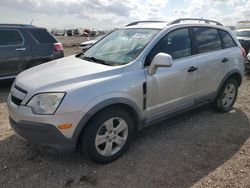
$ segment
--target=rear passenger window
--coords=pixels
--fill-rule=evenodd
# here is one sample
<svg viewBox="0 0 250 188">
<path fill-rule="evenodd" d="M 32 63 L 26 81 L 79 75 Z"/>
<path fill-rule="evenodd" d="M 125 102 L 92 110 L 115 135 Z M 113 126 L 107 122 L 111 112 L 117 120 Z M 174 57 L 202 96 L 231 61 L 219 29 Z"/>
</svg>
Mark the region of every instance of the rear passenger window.
<svg viewBox="0 0 250 188">
<path fill-rule="evenodd" d="M 30 32 L 33 37 L 40 43 L 42 44 L 55 43 L 57 42 L 53 36 L 49 34 L 47 30 L 43 29 L 31 29 Z"/>
<path fill-rule="evenodd" d="M 0 30 L 0 45 L 16 45 L 21 44 L 23 43 L 23 39 L 18 31 L 14 30 L 9 30 L 5 29 L 7 30 Z"/>
<path fill-rule="evenodd" d="M 149 65 L 155 56 L 156 55 L 161 52 L 170 54 L 174 60 L 175 59 L 176 59 L 184 57 L 191 55 L 191 42 L 188 29 L 186 28 L 182 28 L 184 29 L 178 29 L 171 32 L 163 37 L 153 49 L 148 56 L 145 64 L 146 66 Z"/>
<path fill-rule="evenodd" d="M 235 47 L 236 45 L 230 34 L 228 32 L 221 30 L 220 31 L 221 37 L 224 45 L 224 49 L 225 48 Z"/>
<path fill-rule="evenodd" d="M 203 53 L 212 51 L 221 49 L 222 47 L 220 37 L 218 32 L 217 29 L 209 28 L 200 27 L 198 28 L 194 28 L 194 32 L 197 40 L 198 47 L 198 51 L 199 53 Z"/>
</svg>

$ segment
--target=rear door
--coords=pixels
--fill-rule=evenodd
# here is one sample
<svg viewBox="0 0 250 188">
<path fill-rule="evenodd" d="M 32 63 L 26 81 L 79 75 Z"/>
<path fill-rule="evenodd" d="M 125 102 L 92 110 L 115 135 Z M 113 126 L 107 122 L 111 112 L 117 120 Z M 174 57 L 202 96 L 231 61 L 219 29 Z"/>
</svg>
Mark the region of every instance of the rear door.
<svg viewBox="0 0 250 188">
<path fill-rule="evenodd" d="M 233 66 L 234 66 L 235 62 L 239 62 L 239 56 L 241 56 L 240 49 L 236 44 L 232 37 L 231 36 L 228 32 L 223 30 L 219 30 L 219 31 L 221 38 L 223 51 L 222 49 L 221 52 L 219 56 L 221 64 L 220 63 L 220 68 L 222 72 L 223 76 L 223 78 L 225 77 L 227 73 L 229 73 Z"/>
<path fill-rule="evenodd" d="M 147 82 L 147 104 L 146 108 L 148 116 L 153 119 L 165 114 L 169 113 L 194 105 L 195 97 L 195 90 L 197 73 L 197 58 L 193 55 L 192 44 L 189 29 L 187 28 L 180 28 L 172 31 L 163 37 L 160 41 L 149 54 L 146 60 L 146 65 L 149 65 L 155 55 L 161 52 L 170 54 L 173 59 L 173 67 L 168 67 L 158 68 L 154 75 L 150 75 L 146 74 Z"/>
<path fill-rule="evenodd" d="M 54 59 L 55 53 L 54 47 L 54 43 L 57 43 L 56 39 L 50 34 L 48 32 L 46 29 L 36 28 L 32 29 L 30 29 L 29 32 L 34 41 L 32 49 L 32 54 L 34 63 L 38 64 L 49 61 L 53 59 Z"/>
<path fill-rule="evenodd" d="M 20 31 L 13 29 L 0 29 L 0 77 L 9 77 L 13 76 L 17 74 L 21 71 L 23 66 L 25 63 L 25 58 L 26 50 L 25 41 Z"/>
<path fill-rule="evenodd" d="M 207 99 L 213 95 L 217 89 L 220 83 L 224 76 L 225 72 L 225 65 L 221 62 L 223 58 L 222 58 L 221 54 L 222 50 L 222 44 L 218 30 L 214 28 L 206 27 L 194 27 L 193 30 L 194 36 L 195 36 L 198 53 L 197 58 L 198 56 L 198 67 L 199 67 L 198 71 L 197 88 L 196 87 L 197 93 L 197 102 Z"/>
</svg>

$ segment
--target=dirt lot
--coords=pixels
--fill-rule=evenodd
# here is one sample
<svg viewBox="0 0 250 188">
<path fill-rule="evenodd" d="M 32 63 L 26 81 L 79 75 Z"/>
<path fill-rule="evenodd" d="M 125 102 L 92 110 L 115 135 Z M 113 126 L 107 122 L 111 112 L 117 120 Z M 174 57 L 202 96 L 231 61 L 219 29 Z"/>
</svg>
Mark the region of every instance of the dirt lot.
<svg viewBox="0 0 250 188">
<path fill-rule="evenodd" d="M 9 91 L 10 83 L 1 83 L 0 94 L 0 187 L 104 187 L 110 188 L 125 187 L 139 187 L 143 188 L 152 187 L 158 188 L 163 187 L 250 187 L 250 125 L 249 121 L 250 115 L 250 76 L 246 76 L 240 89 L 239 96 L 234 109 L 229 113 L 221 114 L 212 110 L 209 105 L 161 122 L 138 133 L 130 148 L 121 158 L 114 162 L 106 165 L 97 165 L 75 153 L 71 155 L 59 156 L 48 154 L 38 150 L 33 146 L 26 143 L 15 135 L 11 129 L 8 122 L 8 115 L 6 107 L 6 99 Z M 76 45 L 72 47 L 65 47 L 66 55 L 71 54 L 79 49 Z M 72 38 L 70 39 L 61 39 L 62 42 L 73 40 L 74 44 L 78 43 L 78 39 Z"/>
<path fill-rule="evenodd" d="M 77 53 L 81 52 L 81 49 L 79 47 L 82 42 L 93 39 L 94 38 L 78 37 L 67 37 L 59 36 L 61 37 L 57 37 L 58 41 L 62 43 L 63 45 L 65 56 L 67 56 Z"/>
</svg>

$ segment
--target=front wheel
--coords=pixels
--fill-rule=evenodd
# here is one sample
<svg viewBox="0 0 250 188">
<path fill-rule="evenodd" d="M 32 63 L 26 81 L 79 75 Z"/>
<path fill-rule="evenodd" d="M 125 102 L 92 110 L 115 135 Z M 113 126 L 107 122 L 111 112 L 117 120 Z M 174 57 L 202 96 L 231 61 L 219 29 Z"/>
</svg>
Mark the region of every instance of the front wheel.
<svg viewBox="0 0 250 188">
<path fill-rule="evenodd" d="M 132 137 L 134 129 L 133 123 L 132 119 L 126 111 L 121 108 L 113 107 L 114 108 L 109 108 L 100 112 L 90 121 L 81 138 L 82 144 L 82 149 L 91 160 L 98 163 L 107 163 L 112 161 L 118 158 L 124 152 L 128 145 Z"/>
<path fill-rule="evenodd" d="M 213 105 L 217 111 L 222 112 L 227 112 L 231 110 L 232 109 L 237 97 L 238 91 L 238 82 L 234 79 L 230 79 L 226 81 L 220 90 L 218 95 L 214 102 L 213 101 Z"/>
</svg>

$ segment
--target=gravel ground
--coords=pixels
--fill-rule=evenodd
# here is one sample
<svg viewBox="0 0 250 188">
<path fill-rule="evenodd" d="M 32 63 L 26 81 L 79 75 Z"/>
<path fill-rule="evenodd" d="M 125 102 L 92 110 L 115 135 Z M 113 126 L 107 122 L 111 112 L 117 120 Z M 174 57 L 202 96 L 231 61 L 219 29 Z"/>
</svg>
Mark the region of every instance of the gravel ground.
<svg viewBox="0 0 250 188">
<path fill-rule="evenodd" d="M 250 115 L 250 76 L 246 76 L 240 89 L 238 98 L 234 108 L 231 112 L 222 114 L 214 111 L 209 105 L 201 107 L 173 118 L 163 121 L 138 133 L 131 146 L 120 159 L 106 165 L 96 165 L 76 152 L 71 155 L 60 156 L 49 154 L 39 150 L 35 147 L 26 143 L 14 134 L 9 125 L 8 120 L 8 115 L 6 107 L 6 101 L 11 83 L 5 82 L 1 82 L 0 93 L 0 187 L 82 187 L 105 187 L 109 188 L 126 187 L 137 187 L 141 188 L 154 187 L 229 187 L 250 187 L 250 125 L 249 121 Z M 66 54 L 72 53 L 67 51 Z"/>
</svg>

